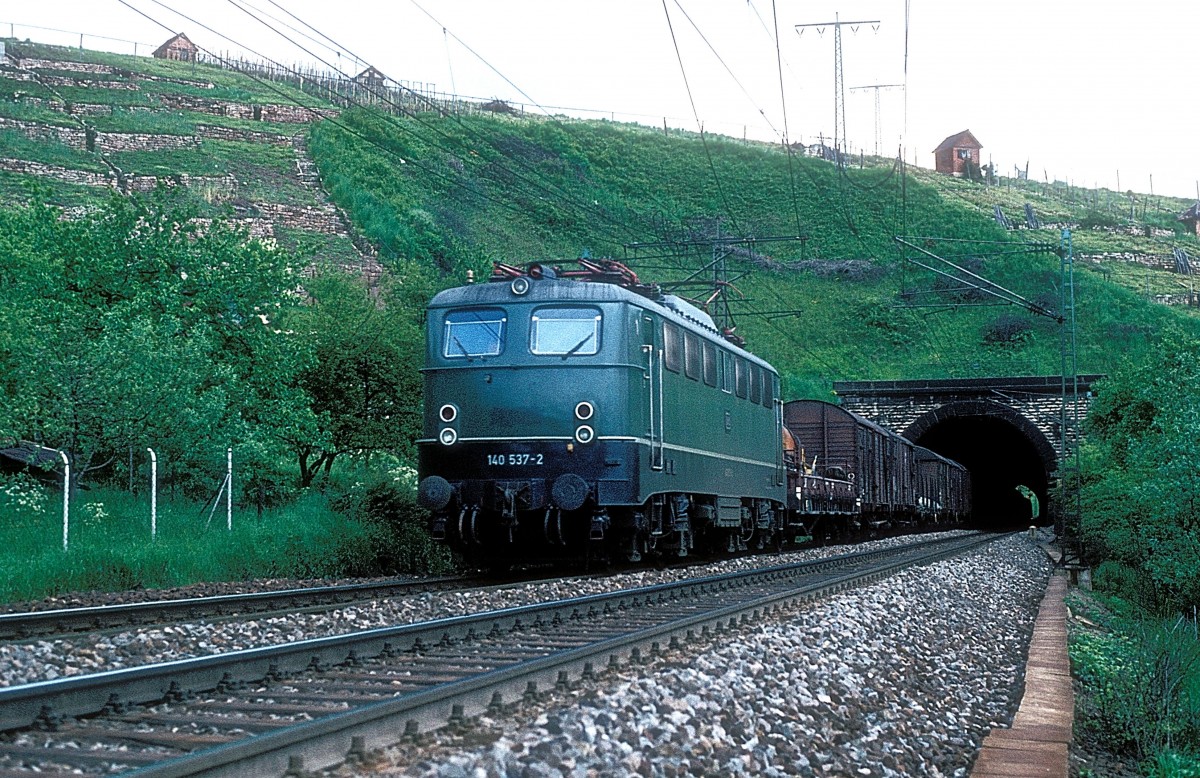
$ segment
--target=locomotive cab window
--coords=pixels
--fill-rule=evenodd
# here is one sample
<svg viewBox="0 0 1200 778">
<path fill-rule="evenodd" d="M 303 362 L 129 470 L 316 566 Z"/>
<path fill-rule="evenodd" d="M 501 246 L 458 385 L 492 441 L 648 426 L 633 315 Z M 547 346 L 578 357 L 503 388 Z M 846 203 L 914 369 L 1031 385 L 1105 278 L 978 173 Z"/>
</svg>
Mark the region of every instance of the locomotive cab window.
<svg viewBox="0 0 1200 778">
<path fill-rule="evenodd" d="M 454 310 L 447 313 L 444 319 L 443 356 L 450 359 L 482 357 L 499 355 L 503 347 L 507 317 L 504 310 L 492 308 Z"/>
<path fill-rule="evenodd" d="M 761 369 L 757 364 L 748 364 L 749 394 L 749 400 L 755 404 L 760 404 L 761 400 L 762 374 Z"/>
<path fill-rule="evenodd" d="M 533 310 L 530 325 L 530 351 L 537 355 L 556 355 L 564 358 L 576 355 L 593 355 L 599 352 L 600 346 L 602 315 L 599 309 L 588 307 L 544 307 Z"/>
<path fill-rule="evenodd" d="M 748 366 L 744 359 L 736 358 L 734 360 L 736 366 L 735 389 L 736 396 L 743 399 L 747 398 L 749 381 L 748 376 Z"/>
</svg>

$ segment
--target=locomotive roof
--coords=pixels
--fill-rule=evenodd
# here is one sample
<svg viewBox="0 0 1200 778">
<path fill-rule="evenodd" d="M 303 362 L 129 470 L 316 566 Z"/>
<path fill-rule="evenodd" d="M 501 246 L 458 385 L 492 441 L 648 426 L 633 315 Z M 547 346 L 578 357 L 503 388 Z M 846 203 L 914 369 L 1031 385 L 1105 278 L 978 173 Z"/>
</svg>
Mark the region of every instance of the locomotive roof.
<svg viewBox="0 0 1200 778">
<path fill-rule="evenodd" d="M 492 281 L 465 285 L 444 290 L 435 295 L 428 305 L 429 309 L 477 305 L 499 305 L 515 303 L 549 303 L 553 302 L 584 303 L 623 302 L 653 311 L 709 339 L 720 341 L 723 346 L 773 371 L 770 363 L 723 338 L 709 315 L 698 307 L 673 295 L 664 295 L 655 300 L 616 284 L 553 278 L 542 278 L 530 281 L 528 293 L 517 296 L 507 283 Z"/>
</svg>

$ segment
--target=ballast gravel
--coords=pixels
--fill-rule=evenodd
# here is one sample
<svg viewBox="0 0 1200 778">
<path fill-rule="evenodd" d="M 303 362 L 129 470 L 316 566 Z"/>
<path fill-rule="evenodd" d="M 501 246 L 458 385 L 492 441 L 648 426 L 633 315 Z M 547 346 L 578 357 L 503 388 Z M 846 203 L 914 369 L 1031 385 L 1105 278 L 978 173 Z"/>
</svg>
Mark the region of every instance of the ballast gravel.
<svg viewBox="0 0 1200 778">
<path fill-rule="evenodd" d="M 193 622 L 132 630 L 113 634 L 0 645 L 0 688 L 161 662 L 260 647 L 377 628 L 662 583 L 692 577 L 794 562 L 916 542 L 914 537 L 894 537 L 848 546 L 817 548 L 777 555 L 748 556 L 685 569 L 640 571 L 599 578 L 568 578 L 461 591 L 424 593 L 400 599 L 387 599 L 316 613 L 251 618 L 244 621 Z M 919 536 L 924 539 L 964 534 L 958 531 Z"/>
<path fill-rule="evenodd" d="M 883 581 L 800 608 L 776 620 L 716 638 L 650 664 L 623 667 L 583 688 L 496 718 L 479 719 L 466 733 L 428 735 L 416 743 L 389 749 L 371 763 L 369 773 L 343 767 L 336 774 L 472 778 L 632 776 L 966 776 L 988 729 L 1009 723 L 1019 701 L 1025 652 L 1050 570 L 1045 554 L 1023 537 L 1012 536 L 969 555 L 910 570 Z"/>
</svg>

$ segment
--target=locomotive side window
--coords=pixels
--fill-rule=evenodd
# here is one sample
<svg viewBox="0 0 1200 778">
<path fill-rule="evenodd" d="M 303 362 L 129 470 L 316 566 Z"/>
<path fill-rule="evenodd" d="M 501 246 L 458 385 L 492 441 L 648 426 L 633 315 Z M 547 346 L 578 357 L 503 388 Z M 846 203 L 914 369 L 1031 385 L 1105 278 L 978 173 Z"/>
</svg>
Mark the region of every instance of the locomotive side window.
<svg viewBox="0 0 1200 778">
<path fill-rule="evenodd" d="M 735 387 L 737 397 L 745 399 L 748 394 L 748 366 L 744 359 L 736 358 L 735 361 Z"/>
<path fill-rule="evenodd" d="M 685 373 L 687 377 L 695 380 L 699 379 L 701 371 L 701 361 L 700 342 L 694 334 L 689 332 L 684 332 L 684 353 Z"/>
<path fill-rule="evenodd" d="M 749 392 L 749 398 L 752 403 L 757 404 L 761 403 L 762 373 L 760 366 L 752 363 L 748 364 Z"/>
<path fill-rule="evenodd" d="M 720 383 L 722 391 L 726 393 L 732 393 L 734 376 L 733 359 L 732 355 L 724 350 L 719 352 L 720 357 L 721 369 Z"/>
<path fill-rule="evenodd" d="M 705 384 L 711 387 L 717 387 L 717 382 L 718 371 L 717 364 L 717 353 L 713 344 L 707 342 L 703 344 L 703 379 Z"/>
<path fill-rule="evenodd" d="M 762 404 L 766 407 L 773 407 L 775 397 L 778 395 L 777 382 L 778 380 L 776 376 L 768 372 L 764 372 Z"/>
<path fill-rule="evenodd" d="M 593 355 L 599 352 L 600 346 L 602 315 L 599 309 L 588 307 L 543 307 L 533 310 L 530 325 L 530 351 L 537 355 L 556 355 L 565 358 L 576 355 Z"/>
<path fill-rule="evenodd" d="M 682 334 L 677 326 L 664 322 L 663 327 L 663 338 L 664 366 L 669 370 L 677 373 L 681 371 L 682 355 Z"/>
<path fill-rule="evenodd" d="M 443 356 L 450 359 L 495 356 L 500 354 L 504 343 L 504 335 L 507 319 L 506 314 L 502 309 L 488 308 L 454 310 L 447 313 L 444 320 Z"/>
</svg>

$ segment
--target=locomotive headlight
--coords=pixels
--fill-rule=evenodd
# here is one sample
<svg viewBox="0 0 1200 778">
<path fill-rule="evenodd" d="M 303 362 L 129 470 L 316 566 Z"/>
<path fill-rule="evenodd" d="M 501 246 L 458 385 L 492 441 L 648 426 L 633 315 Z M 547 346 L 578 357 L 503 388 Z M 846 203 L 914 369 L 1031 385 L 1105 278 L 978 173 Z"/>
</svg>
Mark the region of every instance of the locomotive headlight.
<svg viewBox="0 0 1200 778">
<path fill-rule="evenodd" d="M 580 425 L 575 432 L 575 440 L 582 444 L 586 444 L 592 442 L 595 437 L 595 433 L 592 427 L 585 425 Z"/>
<path fill-rule="evenodd" d="M 457 441 L 458 435 L 456 431 L 452 428 L 443 428 L 439 435 L 439 439 L 442 444 L 448 446 L 452 445 Z"/>
<path fill-rule="evenodd" d="M 575 407 L 574 411 L 576 418 L 582 421 L 586 421 L 590 419 L 594 416 L 595 412 L 594 406 L 589 401 L 580 401 Z"/>
<path fill-rule="evenodd" d="M 458 412 L 457 407 L 452 404 L 444 404 L 439 410 L 439 417 L 443 422 L 448 423 L 452 422 L 457 418 Z"/>
<path fill-rule="evenodd" d="M 519 296 L 527 293 L 530 287 L 530 282 L 528 278 L 521 275 L 520 277 L 514 278 L 510 285 L 510 289 L 514 294 Z"/>
</svg>

